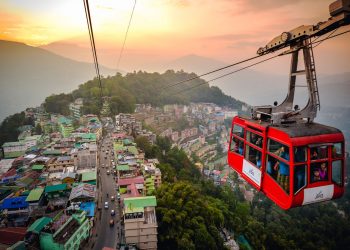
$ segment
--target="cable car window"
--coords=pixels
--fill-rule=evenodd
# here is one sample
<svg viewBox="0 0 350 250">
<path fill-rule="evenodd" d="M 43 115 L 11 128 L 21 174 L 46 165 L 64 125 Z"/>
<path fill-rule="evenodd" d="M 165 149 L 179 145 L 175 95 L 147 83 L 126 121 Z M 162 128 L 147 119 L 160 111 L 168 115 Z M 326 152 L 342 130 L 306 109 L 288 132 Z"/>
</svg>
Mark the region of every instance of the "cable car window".
<svg viewBox="0 0 350 250">
<path fill-rule="evenodd" d="M 242 127 L 235 124 L 234 125 L 232 133 L 242 138 L 244 138 L 244 129 Z"/>
<path fill-rule="evenodd" d="M 289 177 L 290 173 L 289 169 L 289 165 L 282 161 L 276 158 L 269 155 L 267 155 L 267 159 L 266 166 L 267 166 L 266 170 L 269 175 L 276 180 L 279 185 L 288 193 L 289 193 Z"/>
<path fill-rule="evenodd" d="M 247 131 L 247 141 L 261 148 L 262 148 L 263 142 L 263 137 L 250 131 Z"/>
<path fill-rule="evenodd" d="M 307 160 L 307 148 L 305 147 L 295 147 L 294 150 L 294 162 L 297 163 L 306 162 Z"/>
<path fill-rule="evenodd" d="M 310 183 L 313 183 L 319 181 L 327 181 L 328 179 L 328 166 L 327 162 L 319 162 L 315 163 L 312 163 L 310 166 Z"/>
<path fill-rule="evenodd" d="M 246 146 L 245 159 L 247 160 L 256 166 L 256 167 L 261 168 L 261 165 L 262 153 L 254 148 L 247 145 Z"/>
<path fill-rule="evenodd" d="M 332 147 L 332 158 L 339 158 L 343 156 L 342 147 L 342 143 L 335 143 Z"/>
<path fill-rule="evenodd" d="M 328 150 L 327 146 L 317 146 L 319 147 L 314 147 L 310 149 L 310 156 L 311 160 L 315 160 L 324 159 L 328 158 Z"/>
<path fill-rule="evenodd" d="M 332 181 L 338 184 L 338 185 L 342 185 L 342 161 L 338 160 L 339 161 L 333 161 L 332 164 Z"/>
<path fill-rule="evenodd" d="M 270 152 L 276 155 L 289 161 L 289 147 L 285 145 L 270 139 L 269 140 L 268 146 L 269 152 Z"/>
<path fill-rule="evenodd" d="M 233 136 L 232 139 L 232 141 L 230 147 L 230 151 L 237 153 L 241 155 L 243 155 L 243 149 L 244 145 L 243 141 Z"/>
<path fill-rule="evenodd" d="M 307 167 L 307 166 L 308 165 L 299 165 L 294 167 L 294 194 L 295 194 L 301 190 L 302 188 L 306 186 Z"/>
</svg>

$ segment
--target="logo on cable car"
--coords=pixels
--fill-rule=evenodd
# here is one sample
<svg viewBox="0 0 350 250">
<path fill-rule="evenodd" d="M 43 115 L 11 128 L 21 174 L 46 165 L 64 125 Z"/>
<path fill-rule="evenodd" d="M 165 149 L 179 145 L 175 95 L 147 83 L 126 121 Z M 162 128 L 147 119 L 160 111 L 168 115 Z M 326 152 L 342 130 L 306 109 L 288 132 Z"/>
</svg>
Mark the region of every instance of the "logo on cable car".
<svg viewBox="0 0 350 250">
<path fill-rule="evenodd" d="M 323 186 L 311 188 L 306 188 L 304 191 L 304 199 L 302 205 L 304 205 L 316 202 L 328 200 L 332 199 L 334 192 L 334 185 L 325 185 L 327 186 Z"/>
<path fill-rule="evenodd" d="M 259 169 L 249 162 L 247 160 L 243 159 L 243 165 L 242 172 L 252 181 L 257 185 L 260 186 L 261 184 L 261 172 Z"/>
<path fill-rule="evenodd" d="M 255 170 L 251 169 L 248 171 L 250 175 L 254 176 L 254 171 Z"/>
<path fill-rule="evenodd" d="M 315 199 L 315 200 L 318 199 L 322 199 L 323 198 L 323 194 L 321 190 L 320 192 L 316 194 Z"/>
</svg>

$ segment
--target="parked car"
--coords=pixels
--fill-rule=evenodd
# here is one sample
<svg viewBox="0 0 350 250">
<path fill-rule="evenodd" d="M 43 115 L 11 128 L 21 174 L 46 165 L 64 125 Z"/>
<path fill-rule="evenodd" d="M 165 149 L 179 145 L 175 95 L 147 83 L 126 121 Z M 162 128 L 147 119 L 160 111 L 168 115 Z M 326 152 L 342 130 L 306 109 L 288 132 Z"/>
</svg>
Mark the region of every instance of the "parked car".
<svg viewBox="0 0 350 250">
<path fill-rule="evenodd" d="M 111 196 L 111 201 L 114 201 L 115 199 L 115 197 L 113 196 Z"/>
<path fill-rule="evenodd" d="M 115 210 L 111 210 L 111 216 L 114 216 L 115 214 Z"/>
<path fill-rule="evenodd" d="M 108 209 L 109 207 L 107 200 L 104 205 L 105 209 Z"/>
</svg>

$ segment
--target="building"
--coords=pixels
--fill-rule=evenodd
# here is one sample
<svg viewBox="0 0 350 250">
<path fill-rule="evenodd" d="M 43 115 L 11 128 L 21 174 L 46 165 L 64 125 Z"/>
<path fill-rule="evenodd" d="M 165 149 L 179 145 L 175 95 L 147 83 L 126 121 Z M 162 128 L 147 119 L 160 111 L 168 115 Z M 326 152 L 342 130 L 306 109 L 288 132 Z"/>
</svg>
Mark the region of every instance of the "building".
<svg viewBox="0 0 350 250">
<path fill-rule="evenodd" d="M 26 144 L 23 142 L 5 142 L 2 147 L 4 152 L 4 158 L 15 158 L 24 155 L 26 150 L 27 150 Z"/>
<path fill-rule="evenodd" d="M 50 173 L 59 173 L 64 171 L 66 167 L 69 167 L 74 165 L 73 158 L 72 160 L 70 156 L 61 156 L 57 158 L 56 161 L 53 162 L 49 164 L 48 165 L 47 171 Z"/>
<path fill-rule="evenodd" d="M 3 214 L 8 219 L 9 225 L 16 226 L 25 226 L 27 222 L 29 213 L 29 208 L 28 210 L 29 205 L 26 201 L 27 196 L 18 196 L 20 197 L 5 198 L 0 208 L 0 211 L 1 209 Z"/>
<path fill-rule="evenodd" d="M 60 117 L 58 120 L 58 122 L 59 130 L 64 138 L 68 138 L 73 131 L 74 129 L 72 123 L 73 122 L 69 119 L 64 117 Z"/>
<path fill-rule="evenodd" d="M 72 156 L 74 160 L 74 164 L 77 168 L 78 169 L 83 169 L 90 168 L 88 169 L 94 168 L 92 169 L 96 168 L 97 164 L 97 149 L 96 145 L 93 145 L 89 144 L 89 148 L 88 149 L 76 150 L 72 153 Z"/>
<path fill-rule="evenodd" d="M 81 115 L 81 109 L 83 106 L 83 99 L 81 98 L 79 98 L 74 101 L 74 102 L 69 104 L 69 109 L 71 114 L 74 118 L 79 119 Z"/>
<path fill-rule="evenodd" d="M 32 189 L 26 199 L 26 201 L 29 205 L 29 209 L 30 213 L 32 211 L 39 206 L 43 204 L 44 197 L 43 192 L 44 194 L 44 188 L 35 188 L 37 189 Z"/>
<path fill-rule="evenodd" d="M 157 205 L 155 196 L 147 196 L 145 197 L 141 197 L 125 198 L 123 202 L 124 204 L 123 213 L 125 236 L 125 240 L 126 244 L 135 244 L 138 249 L 157 249 L 157 223 L 155 209 L 156 205 Z"/>
<path fill-rule="evenodd" d="M 96 185 L 97 174 L 96 171 L 92 171 L 90 172 L 86 172 L 82 173 L 82 177 L 81 181 L 84 183 L 93 184 L 91 185 Z"/>
<path fill-rule="evenodd" d="M 54 232 L 49 230 L 45 230 L 41 231 L 40 238 L 40 249 L 45 250 L 76 250 L 80 249 L 81 243 L 89 237 L 91 225 L 86 215 L 85 211 L 79 211 L 74 214 L 59 228 Z"/>
<path fill-rule="evenodd" d="M 21 141 L 24 142 L 27 148 L 28 149 L 32 147 L 33 147 L 37 146 L 40 141 L 42 137 L 41 135 L 35 135 L 31 136 L 27 136 Z"/>
</svg>

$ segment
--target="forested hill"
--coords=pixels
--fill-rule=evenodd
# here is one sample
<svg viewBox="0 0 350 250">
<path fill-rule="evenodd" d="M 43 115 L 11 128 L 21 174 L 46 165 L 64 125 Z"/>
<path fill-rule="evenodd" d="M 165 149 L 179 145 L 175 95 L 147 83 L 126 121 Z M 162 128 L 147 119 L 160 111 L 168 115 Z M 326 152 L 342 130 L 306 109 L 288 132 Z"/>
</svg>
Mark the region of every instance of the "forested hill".
<svg viewBox="0 0 350 250">
<path fill-rule="evenodd" d="M 132 112 L 136 103 L 148 103 L 158 107 L 167 104 L 187 104 L 190 102 L 211 102 L 221 106 L 229 106 L 235 108 L 240 109 L 243 103 L 231 97 L 224 94 L 218 87 L 211 86 L 202 79 L 196 79 L 185 83 L 175 84 L 179 82 L 197 76 L 193 73 L 188 73 L 180 71 L 169 70 L 161 74 L 157 73 L 137 72 L 129 73 L 124 76 L 119 74 L 102 78 L 102 82 L 103 96 L 110 96 L 110 101 L 111 111 L 115 114 L 122 112 Z M 78 89 L 69 94 L 53 95 L 45 99 L 45 106 L 48 112 L 68 114 L 68 104 L 73 100 L 80 97 L 84 99 L 84 104 L 83 113 L 99 113 L 100 109 L 99 103 L 100 92 L 98 80 L 96 78 L 80 85 Z"/>
</svg>

